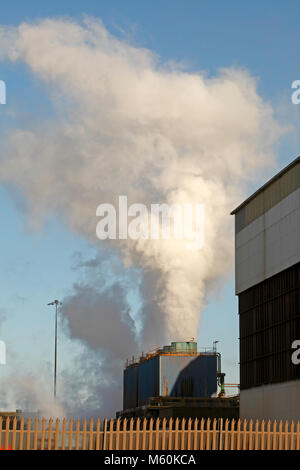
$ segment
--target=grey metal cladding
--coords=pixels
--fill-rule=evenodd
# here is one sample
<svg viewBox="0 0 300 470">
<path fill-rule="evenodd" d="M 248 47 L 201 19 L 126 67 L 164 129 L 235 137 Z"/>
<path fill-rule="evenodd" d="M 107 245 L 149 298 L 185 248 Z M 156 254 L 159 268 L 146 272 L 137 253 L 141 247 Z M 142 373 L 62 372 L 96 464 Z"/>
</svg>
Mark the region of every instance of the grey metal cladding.
<svg viewBox="0 0 300 470">
<path fill-rule="evenodd" d="M 257 191 L 251 196 L 235 210 L 231 213 L 235 215 L 235 233 L 237 233 L 249 224 L 265 213 L 299 188 L 300 188 L 300 161 L 298 157 L 288 168 L 283 170 L 270 181 Z"/>
<path fill-rule="evenodd" d="M 245 227 L 246 223 L 246 211 L 244 206 L 240 211 L 236 213 L 235 218 L 235 233 L 237 233 L 243 229 Z"/>
</svg>

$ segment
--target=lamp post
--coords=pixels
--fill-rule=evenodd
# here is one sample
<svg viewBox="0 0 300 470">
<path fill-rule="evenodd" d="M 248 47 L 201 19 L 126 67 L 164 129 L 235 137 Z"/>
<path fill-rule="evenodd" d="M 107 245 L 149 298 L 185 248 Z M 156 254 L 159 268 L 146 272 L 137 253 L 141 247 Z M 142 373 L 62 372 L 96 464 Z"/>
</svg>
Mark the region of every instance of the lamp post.
<svg viewBox="0 0 300 470">
<path fill-rule="evenodd" d="M 57 365 L 57 326 L 58 310 L 58 306 L 63 304 L 57 300 L 54 300 L 54 301 L 47 304 L 49 306 L 55 305 L 55 348 L 54 367 L 54 399 L 56 399 L 56 385 Z"/>
</svg>

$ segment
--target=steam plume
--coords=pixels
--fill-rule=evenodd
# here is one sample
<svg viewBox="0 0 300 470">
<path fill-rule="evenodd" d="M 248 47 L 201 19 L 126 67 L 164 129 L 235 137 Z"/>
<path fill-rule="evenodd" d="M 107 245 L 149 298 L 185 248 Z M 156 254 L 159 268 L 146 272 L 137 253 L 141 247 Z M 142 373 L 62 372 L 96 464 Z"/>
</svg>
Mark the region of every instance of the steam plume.
<svg viewBox="0 0 300 470">
<path fill-rule="evenodd" d="M 125 240 L 113 242 L 111 248 L 118 251 L 126 266 L 142 267 L 141 291 L 144 297 L 142 340 L 148 345 L 196 336 L 206 292 L 214 282 L 227 274 L 232 264 L 232 221 L 229 212 L 241 199 L 250 180 L 274 163 L 274 146 L 281 132 L 273 117 L 272 109 L 257 94 L 255 81 L 247 71 L 234 68 L 221 70 L 218 76 L 209 78 L 200 73 L 188 71 L 174 64 L 162 63 L 151 51 L 134 46 L 111 35 L 99 20 L 89 18 L 80 23 L 69 20 L 44 20 L 34 24 L 23 23 L 18 27 L 0 29 L 0 58 L 24 62 L 35 77 L 45 84 L 55 110 L 55 119 L 46 119 L 40 125 L 11 131 L 2 150 L 0 181 L 17 186 L 25 194 L 32 226 L 37 228 L 50 213 L 56 213 L 66 221 L 70 229 L 96 243 L 96 207 L 101 203 L 117 203 L 118 195 L 128 195 L 128 203 L 192 203 L 205 205 L 205 245 L 200 251 L 186 251 L 184 240 Z M 72 335 L 78 337 L 95 347 L 103 346 L 110 349 L 101 334 L 90 330 L 97 326 L 97 294 L 88 305 L 89 313 L 65 309 Z M 128 313 L 118 305 L 109 313 L 109 294 L 103 305 L 109 314 L 107 326 L 118 324 L 129 341 L 134 338 L 134 327 Z M 127 344 L 118 353 L 118 357 L 131 347 Z M 74 300 L 83 287 L 76 287 Z"/>
</svg>

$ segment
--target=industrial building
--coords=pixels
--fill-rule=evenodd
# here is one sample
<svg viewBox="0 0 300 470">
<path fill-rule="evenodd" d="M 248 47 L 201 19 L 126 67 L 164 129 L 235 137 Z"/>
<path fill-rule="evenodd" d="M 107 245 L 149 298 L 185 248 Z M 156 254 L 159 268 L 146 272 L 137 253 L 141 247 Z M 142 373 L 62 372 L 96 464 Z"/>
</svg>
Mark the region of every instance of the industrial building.
<svg viewBox="0 0 300 470">
<path fill-rule="evenodd" d="M 207 417 L 238 417 L 238 399 L 217 398 L 218 383 L 223 384 L 225 374 L 221 372 L 221 355 L 213 349 L 197 352 L 197 342 L 172 342 L 171 345 L 165 346 L 131 361 L 127 361 L 126 367 L 124 371 L 123 402 L 123 412 L 116 413 L 118 417 Z"/>
<path fill-rule="evenodd" d="M 240 418 L 279 419 L 300 420 L 300 365 L 292 361 L 293 342 L 300 339 L 300 156 L 265 184 L 231 213 L 235 215 L 235 279 L 240 329 Z"/>
</svg>

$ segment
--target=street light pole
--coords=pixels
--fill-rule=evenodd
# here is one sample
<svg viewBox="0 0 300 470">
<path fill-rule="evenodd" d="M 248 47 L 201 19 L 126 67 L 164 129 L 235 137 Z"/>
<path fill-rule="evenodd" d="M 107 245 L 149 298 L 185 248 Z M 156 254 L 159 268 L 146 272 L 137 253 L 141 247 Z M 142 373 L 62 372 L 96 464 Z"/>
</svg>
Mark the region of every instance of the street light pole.
<svg viewBox="0 0 300 470">
<path fill-rule="evenodd" d="M 57 300 L 54 301 L 47 304 L 50 305 L 55 305 L 55 348 L 54 367 L 54 399 L 56 399 L 56 387 L 57 367 L 57 330 L 58 310 L 58 306 L 63 304 Z"/>
</svg>

